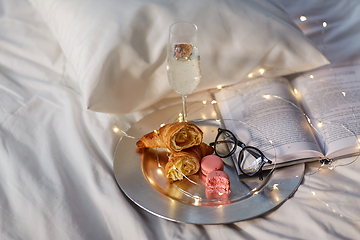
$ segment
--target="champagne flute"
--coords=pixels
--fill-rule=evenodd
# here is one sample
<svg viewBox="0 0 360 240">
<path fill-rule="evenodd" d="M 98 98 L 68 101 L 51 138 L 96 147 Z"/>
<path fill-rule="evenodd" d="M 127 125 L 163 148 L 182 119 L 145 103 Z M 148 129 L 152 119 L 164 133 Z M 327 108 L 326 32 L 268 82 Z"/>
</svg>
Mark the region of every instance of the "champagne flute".
<svg viewBox="0 0 360 240">
<path fill-rule="evenodd" d="M 182 121 L 187 121 L 187 96 L 195 90 L 199 83 L 201 78 L 200 61 L 197 45 L 197 26 L 191 22 L 181 21 L 170 26 L 169 33 L 167 65 L 167 70 L 168 80 L 173 90 L 182 96 Z"/>
</svg>

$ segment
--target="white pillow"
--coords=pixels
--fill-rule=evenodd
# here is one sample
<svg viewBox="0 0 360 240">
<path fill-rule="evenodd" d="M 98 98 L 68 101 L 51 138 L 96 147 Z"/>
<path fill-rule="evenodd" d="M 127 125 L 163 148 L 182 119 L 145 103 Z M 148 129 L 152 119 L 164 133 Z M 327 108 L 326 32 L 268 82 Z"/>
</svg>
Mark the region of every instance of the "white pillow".
<svg viewBox="0 0 360 240">
<path fill-rule="evenodd" d="M 180 0 L 130 0 L 29 0 L 42 15 L 60 44 L 70 64 L 75 71 L 88 108 L 96 111 L 114 113 L 125 113 L 146 108 L 173 93 L 167 80 L 166 65 L 166 48 L 169 26 L 176 21 L 185 20 L 193 22 L 199 27 L 199 51 L 201 56 L 202 80 L 196 91 L 201 91 L 221 85 L 233 84 L 243 79 L 250 73 L 264 69 L 267 76 L 279 76 L 312 69 L 328 64 L 327 60 L 302 33 L 276 1 L 268 0 Z"/>
</svg>

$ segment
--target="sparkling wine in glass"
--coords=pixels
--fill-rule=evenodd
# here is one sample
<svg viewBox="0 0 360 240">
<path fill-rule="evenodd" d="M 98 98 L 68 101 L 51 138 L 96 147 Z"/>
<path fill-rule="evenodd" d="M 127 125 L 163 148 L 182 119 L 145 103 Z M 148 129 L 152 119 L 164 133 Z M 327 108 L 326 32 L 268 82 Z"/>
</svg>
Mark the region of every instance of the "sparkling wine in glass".
<svg viewBox="0 0 360 240">
<path fill-rule="evenodd" d="M 197 46 L 197 26 L 190 22 L 183 21 L 181 22 L 177 22 L 170 26 L 169 33 L 167 64 L 167 70 L 168 80 L 173 90 L 182 96 L 182 101 L 183 105 L 182 112 L 183 121 L 187 121 L 187 96 L 193 92 L 199 84 L 201 77 L 200 62 L 200 58 Z"/>
</svg>

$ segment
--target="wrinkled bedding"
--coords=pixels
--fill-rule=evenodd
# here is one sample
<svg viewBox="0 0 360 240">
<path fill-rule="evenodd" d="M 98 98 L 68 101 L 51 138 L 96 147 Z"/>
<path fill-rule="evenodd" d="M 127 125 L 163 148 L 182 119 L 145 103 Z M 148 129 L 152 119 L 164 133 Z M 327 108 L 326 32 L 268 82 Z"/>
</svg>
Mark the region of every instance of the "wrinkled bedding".
<svg viewBox="0 0 360 240">
<path fill-rule="evenodd" d="M 113 156 L 116 145 L 130 127 L 148 114 L 177 101 L 166 81 L 165 60 L 162 48 L 166 43 L 167 25 L 184 16 L 173 1 L 171 8 L 161 1 L 156 1 L 149 7 L 142 7 L 147 1 L 134 1 L 127 15 L 116 16 L 116 11 L 125 11 L 124 1 L 93 1 L 65 1 L 63 6 L 60 1 L 19 0 L 0 0 L 0 239 L 222 239 L 357 239 L 360 235 L 360 176 L 360 161 L 353 158 L 344 159 L 344 166 L 316 171 L 320 163 L 307 164 L 303 181 L 293 196 L 272 212 L 254 219 L 223 225 L 197 225 L 172 222 L 153 215 L 135 205 L 122 192 L 117 184 L 113 170 Z M 293 0 L 269 1 L 245 1 L 251 22 L 265 28 L 257 19 L 270 19 L 267 26 L 274 20 L 273 30 L 279 32 L 279 37 L 268 42 L 273 45 L 265 46 L 256 55 L 241 71 L 236 70 L 247 60 L 240 58 L 232 60 L 233 66 L 229 66 L 226 58 L 241 31 L 235 30 L 240 23 L 225 25 L 234 39 L 225 42 L 227 34 L 223 33 L 223 39 L 211 43 L 224 45 L 226 53 L 219 58 L 224 64 L 208 60 L 220 52 L 208 52 L 201 57 L 204 61 L 204 79 L 209 78 L 209 84 L 202 84 L 195 95 L 224 82 L 230 84 L 239 81 L 251 71 L 266 65 L 274 77 L 322 67 L 360 64 L 360 2 L 348 0 Z M 156 19 L 150 23 L 163 27 L 165 35 L 157 29 L 127 38 L 121 43 L 114 39 L 121 34 L 121 30 L 137 29 L 154 16 L 162 16 L 163 11 L 166 20 Z M 84 22 L 81 17 L 87 18 L 89 13 L 109 24 L 114 31 L 102 38 L 103 34 L 96 35 L 97 28 L 108 25 L 95 26 L 96 22 Z M 222 21 L 232 23 L 232 19 L 242 20 L 233 15 L 242 8 L 231 1 L 224 1 Z M 157 39 L 156 48 L 148 50 L 145 45 Z M 263 44 L 274 33 L 270 31 L 264 37 L 259 43 Z M 197 22 L 206 28 L 206 21 L 194 17 Z M 141 21 L 139 27 L 132 14 L 137 14 Z M 272 64 L 279 61 L 282 67 L 276 70 Z M 122 50 L 133 55 L 125 60 Z M 217 8 L 207 7 L 207 15 Z M 220 72 L 226 72 L 226 79 L 221 79 Z M 117 20 L 122 21 L 121 27 L 114 26 Z M 147 52 L 147 59 L 142 56 L 141 49 Z M 209 49 L 210 43 L 204 43 L 204 49 Z M 62 19 L 68 20 L 63 25 L 58 22 Z M 300 16 L 306 16 L 307 21 L 301 21 Z M 246 43 L 250 39 L 244 38 L 239 40 Z M 140 18 L 144 12 L 148 19 Z M 115 10 L 109 13 L 112 3 Z M 242 46 L 237 46 L 236 50 L 240 52 Z M 133 51 L 141 51 L 136 56 Z M 108 14 L 111 20 L 104 18 Z M 166 14 L 171 10 L 173 15 Z M 218 72 L 215 76 L 211 71 Z"/>
</svg>

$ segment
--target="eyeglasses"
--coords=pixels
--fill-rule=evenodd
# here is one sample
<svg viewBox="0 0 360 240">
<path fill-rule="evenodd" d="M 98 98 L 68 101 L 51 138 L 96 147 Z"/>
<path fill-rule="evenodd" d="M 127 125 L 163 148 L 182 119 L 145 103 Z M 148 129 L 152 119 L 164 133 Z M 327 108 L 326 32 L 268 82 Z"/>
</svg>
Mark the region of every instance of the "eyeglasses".
<svg viewBox="0 0 360 240">
<path fill-rule="evenodd" d="M 264 154 L 257 148 L 252 146 L 247 146 L 242 142 L 236 138 L 234 134 L 230 130 L 218 128 L 218 133 L 215 139 L 215 142 L 209 143 L 214 149 L 216 155 L 222 158 L 228 157 L 235 153 L 238 146 L 242 148 L 239 154 L 237 163 L 241 172 L 248 176 L 252 176 L 259 172 L 259 179 L 263 181 L 262 170 L 265 163 L 271 164 L 272 162 L 270 159 L 266 158 Z"/>
</svg>

